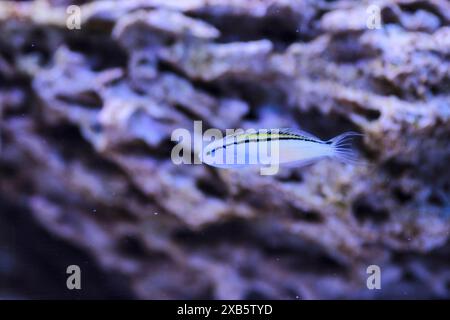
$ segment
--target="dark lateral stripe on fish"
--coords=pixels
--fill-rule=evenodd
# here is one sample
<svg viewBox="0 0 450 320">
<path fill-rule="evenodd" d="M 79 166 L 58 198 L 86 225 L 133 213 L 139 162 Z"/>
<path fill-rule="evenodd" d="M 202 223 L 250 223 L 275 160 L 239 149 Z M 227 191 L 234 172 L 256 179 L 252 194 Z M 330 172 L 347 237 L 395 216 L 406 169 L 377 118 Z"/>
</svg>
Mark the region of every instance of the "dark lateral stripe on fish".
<svg viewBox="0 0 450 320">
<path fill-rule="evenodd" d="M 324 143 L 324 142 L 308 138 L 303 136 L 297 135 L 292 134 L 283 136 L 277 133 L 260 133 L 263 135 L 267 135 L 267 137 L 263 138 L 258 137 L 261 134 L 257 133 L 259 134 L 250 134 L 253 135 L 257 135 L 257 139 L 249 139 L 247 138 L 240 141 L 234 141 L 230 143 L 219 146 L 209 152 L 213 153 L 223 148 L 224 149 L 232 145 L 238 145 L 253 142 L 267 141 L 288 140 L 293 140 L 306 141 L 318 143 Z M 272 135 L 277 135 L 277 137 L 272 137 Z"/>
</svg>

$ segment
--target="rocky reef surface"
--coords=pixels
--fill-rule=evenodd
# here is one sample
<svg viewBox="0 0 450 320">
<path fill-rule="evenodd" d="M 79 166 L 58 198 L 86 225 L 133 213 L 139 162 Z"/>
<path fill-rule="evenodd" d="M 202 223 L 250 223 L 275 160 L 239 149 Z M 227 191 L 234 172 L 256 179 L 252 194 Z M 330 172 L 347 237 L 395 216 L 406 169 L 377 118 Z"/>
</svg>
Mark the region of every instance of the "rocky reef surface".
<svg viewBox="0 0 450 320">
<path fill-rule="evenodd" d="M 450 298 L 450 3 L 444 0 L 347 1 L 297 0 L 172 0 L 86 1 L 40 0 L 22 2 L 0 1 L 0 113 L 1 145 L 0 168 L 0 298 L 78 297 L 171 299 L 175 298 L 244 299 L 417 298 Z M 284 168 L 275 176 L 262 176 L 250 170 L 222 170 L 200 165 L 175 165 L 171 160 L 171 133 L 178 128 L 193 130 L 193 120 L 203 120 L 203 129 L 300 127 L 326 139 L 348 130 L 365 134 L 356 148 L 367 165 L 357 166 L 325 160 L 303 168 Z M 66 266 L 77 263 L 83 271 L 83 290 L 76 293 L 65 288 Z M 382 269 L 382 290 L 367 290 L 367 266 L 376 264 Z M 81 29 L 68 28 L 68 5 L 79 5 Z M 375 4 L 380 9 L 381 28 L 368 28 L 368 7 Z"/>
</svg>

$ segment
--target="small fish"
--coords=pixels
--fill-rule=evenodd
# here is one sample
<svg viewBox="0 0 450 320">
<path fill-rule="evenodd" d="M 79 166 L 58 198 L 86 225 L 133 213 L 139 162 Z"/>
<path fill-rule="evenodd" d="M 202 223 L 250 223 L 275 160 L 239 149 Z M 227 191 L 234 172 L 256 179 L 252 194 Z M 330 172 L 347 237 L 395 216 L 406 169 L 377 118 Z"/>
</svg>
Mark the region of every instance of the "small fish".
<svg viewBox="0 0 450 320">
<path fill-rule="evenodd" d="M 252 133 L 246 132 L 228 135 L 222 139 L 214 141 L 207 145 L 199 155 L 203 163 L 216 167 L 223 168 L 239 168 L 253 165 L 268 166 L 282 164 L 293 164 L 296 166 L 302 166 L 316 161 L 323 158 L 335 158 L 345 162 L 354 164 L 359 162 L 356 154 L 351 145 L 352 137 L 362 135 L 354 132 L 346 132 L 326 142 L 311 134 L 297 129 L 260 129 Z"/>
</svg>

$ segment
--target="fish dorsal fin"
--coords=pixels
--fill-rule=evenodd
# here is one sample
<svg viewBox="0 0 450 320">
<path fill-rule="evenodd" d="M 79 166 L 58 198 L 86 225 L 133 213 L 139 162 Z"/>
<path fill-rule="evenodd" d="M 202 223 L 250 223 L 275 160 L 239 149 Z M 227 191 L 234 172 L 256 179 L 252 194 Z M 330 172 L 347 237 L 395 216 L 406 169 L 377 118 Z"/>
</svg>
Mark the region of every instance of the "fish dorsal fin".
<svg viewBox="0 0 450 320">
<path fill-rule="evenodd" d="M 294 135 L 302 137 L 304 137 L 319 141 L 323 141 L 321 139 L 314 135 L 308 132 L 304 131 L 300 129 L 288 128 L 283 128 L 279 129 L 279 131 L 280 134 L 287 134 Z"/>
</svg>

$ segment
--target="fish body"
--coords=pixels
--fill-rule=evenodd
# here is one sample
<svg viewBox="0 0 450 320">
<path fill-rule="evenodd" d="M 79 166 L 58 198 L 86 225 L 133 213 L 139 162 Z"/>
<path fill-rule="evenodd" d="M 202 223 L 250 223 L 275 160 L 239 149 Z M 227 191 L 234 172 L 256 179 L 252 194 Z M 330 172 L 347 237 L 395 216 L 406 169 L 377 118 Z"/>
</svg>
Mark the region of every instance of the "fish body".
<svg viewBox="0 0 450 320">
<path fill-rule="evenodd" d="M 303 131 L 291 129 L 261 129 L 254 132 L 246 132 L 228 135 L 207 145 L 199 156 L 202 162 L 215 167 L 224 168 L 239 168 L 253 165 L 268 166 L 282 164 L 294 164 L 299 166 L 313 162 L 326 157 L 330 158 L 334 158 L 353 163 L 358 161 L 354 151 L 351 147 L 350 140 L 355 136 L 360 134 L 352 132 L 346 132 L 330 140 L 325 141 L 309 133 Z"/>
</svg>

